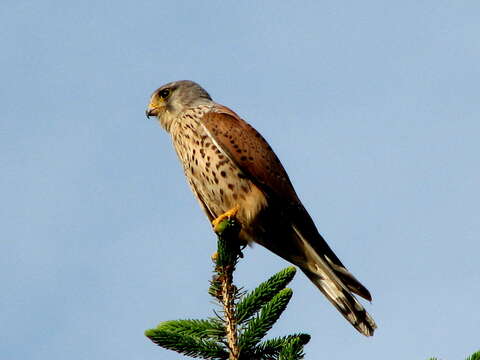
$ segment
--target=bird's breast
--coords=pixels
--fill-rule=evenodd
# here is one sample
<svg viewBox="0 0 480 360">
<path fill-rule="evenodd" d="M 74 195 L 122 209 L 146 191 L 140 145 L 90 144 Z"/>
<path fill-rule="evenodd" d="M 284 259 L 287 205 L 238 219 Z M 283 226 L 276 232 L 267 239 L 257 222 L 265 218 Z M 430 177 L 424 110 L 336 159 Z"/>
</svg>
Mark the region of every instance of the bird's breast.
<svg viewBox="0 0 480 360">
<path fill-rule="evenodd" d="M 236 206 L 240 209 L 237 216 L 243 226 L 249 226 L 261 210 L 266 207 L 267 201 L 263 193 L 222 150 L 221 145 L 216 143 L 205 131 L 200 123 L 202 113 L 191 111 L 184 114 L 179 122 L 172 129 L 172 136 L 175 149 L 183 167 L 185 175 L 195 195 L 211 219 L 215 218 Z"/>
</svg>

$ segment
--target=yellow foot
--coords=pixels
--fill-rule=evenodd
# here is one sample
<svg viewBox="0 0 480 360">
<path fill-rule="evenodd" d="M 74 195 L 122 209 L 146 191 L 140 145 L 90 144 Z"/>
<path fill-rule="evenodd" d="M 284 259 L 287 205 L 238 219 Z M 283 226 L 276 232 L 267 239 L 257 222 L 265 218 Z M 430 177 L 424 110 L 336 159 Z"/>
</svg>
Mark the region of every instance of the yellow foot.
<svg viewBox="0 0 480 360">
<path fill-rule="evenodd" d="M 214 228 L 215 229 L 223 220 L 231 218 L 235 216 L 238 212 L 240 208 L 238 205 L 233 208 L 222 214 L 212 221 L 212 224 Z"/>
</svg>

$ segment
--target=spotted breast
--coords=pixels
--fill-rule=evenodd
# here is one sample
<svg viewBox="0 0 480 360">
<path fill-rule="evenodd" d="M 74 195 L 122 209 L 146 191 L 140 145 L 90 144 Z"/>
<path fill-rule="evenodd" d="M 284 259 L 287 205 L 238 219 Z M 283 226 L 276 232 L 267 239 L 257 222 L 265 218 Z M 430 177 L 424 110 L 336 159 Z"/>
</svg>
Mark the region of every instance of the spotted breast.
<svg viewBox="0 0 480 360">
<path fill-rule="evenodd" d="M 245 227 L 254 220 L 256 216 L 266 205 L 266 200 L 263 194 L 230 159 L 208 134 L 206 129 L 202 124 L 202 117 L 206 114 L 215 110 L 210 106 L 199 106 L 185 111 L 173 125 L 170 130 L 176 152 L 183 166 L 186 177 L 191 188 L 210 220 L 214 219 L 229 210 L 235 207 L 239 208 L 238 218 Z M 243 239 L 248 242 L 252 239 Z"/>
</svg>

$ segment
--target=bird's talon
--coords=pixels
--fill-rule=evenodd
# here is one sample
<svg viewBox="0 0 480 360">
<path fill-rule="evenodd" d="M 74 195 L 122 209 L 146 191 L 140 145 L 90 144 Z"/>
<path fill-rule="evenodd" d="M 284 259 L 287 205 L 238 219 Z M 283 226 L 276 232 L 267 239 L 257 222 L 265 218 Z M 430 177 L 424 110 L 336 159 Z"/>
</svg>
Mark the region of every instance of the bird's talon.
<svg viewBox="0 0 480 360">
<path fill-rule="evenodd" d="M 223 220 L 228 219 L 235 217 L 238 212 L 240 208 L 238 205 L 233 208 L 222 214 L 212 221 L 212 225 L 215 230 L 217 227 Z"/>
</svg>

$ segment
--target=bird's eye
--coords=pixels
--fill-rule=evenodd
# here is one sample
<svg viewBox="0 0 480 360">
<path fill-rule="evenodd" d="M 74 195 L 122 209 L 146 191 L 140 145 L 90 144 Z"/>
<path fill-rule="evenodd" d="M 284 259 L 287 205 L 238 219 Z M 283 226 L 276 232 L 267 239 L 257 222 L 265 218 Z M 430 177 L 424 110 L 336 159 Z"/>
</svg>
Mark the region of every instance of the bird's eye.
<svg viewBox="0 0 480 360">
<path fill-rule="evenodd" d="M 170 90 L 168 89 L 164 89 L 159 92 L 159 96 L 164 99 L 166 99 L 170 94 Z"/>
</svg>

